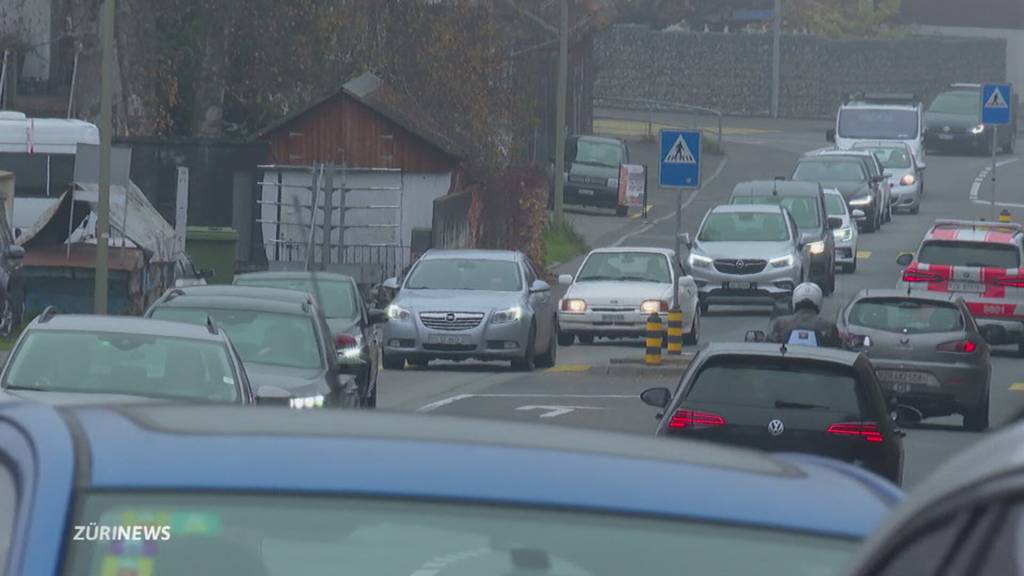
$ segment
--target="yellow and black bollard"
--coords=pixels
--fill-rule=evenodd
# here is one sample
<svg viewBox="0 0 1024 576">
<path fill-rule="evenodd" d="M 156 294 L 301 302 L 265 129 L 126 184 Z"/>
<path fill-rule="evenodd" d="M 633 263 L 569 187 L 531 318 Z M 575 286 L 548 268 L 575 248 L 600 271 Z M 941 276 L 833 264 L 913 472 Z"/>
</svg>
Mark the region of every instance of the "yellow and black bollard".
<svg viewBox="0 0 1024 576">
<path fill-rule="evenodd" d="M 648 365 L 660 365 L 662 362 L 661 349 L 664 335 L 661 318 L 657 313 L 653 313 L 647 318 L 645 341 L 645 350 L 644 363 Z"/>
<path fill-rule="evenodd" d="M 679 309 L 674 309 L 668 312 L 667 323 L 667 353 L 671 355 L 681 355 L 683 347 L 683 312 Z"/>
<path fill-rule="evenodd" d="M 1011 212 L 1007 209 L 1003 209 L 999 216 L 999 221 L 1003 223 L 1007 223 L 1011 222 Z"/>
</svg>

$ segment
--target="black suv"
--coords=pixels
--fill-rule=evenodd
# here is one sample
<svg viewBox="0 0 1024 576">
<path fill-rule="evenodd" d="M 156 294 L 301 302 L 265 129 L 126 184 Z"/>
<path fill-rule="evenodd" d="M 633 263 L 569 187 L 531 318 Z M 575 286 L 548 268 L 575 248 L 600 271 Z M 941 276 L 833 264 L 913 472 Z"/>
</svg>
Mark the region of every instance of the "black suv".
<svg viewBox="0 0 1024 576">
<path fill-rule="evenodd" d="M 799 182 L 780 180 L 743 182 L 737 185 L 731 195 L 730 204 L 773 204 L 780 205 L 789 211 L 797 225 L 800 236 L 800 243 L 810 256 L 810 267 L 807 280 L 818 284 L 825 295 L 831 295 L 835 288 L 835 251 L 833 230 L 842 226 L 842 220 L 837 217 L 828 217 L 826 208 L 824 192 L 820 184 L 813 182 Z"/>
<path fill-rule="evenodd" d="M 619 192 L 619 182 L 620 166 L 629 162 L 628 148 L 624 142 L 614 138 L 591 136 L 573 136 L 566 139 L 565 160 L 566 169 L 563 201 L 567 205 L 572 204 L 615 209 L 618 216 L 626 216 L 629 207 L 620 205 Z"/>
</svg>

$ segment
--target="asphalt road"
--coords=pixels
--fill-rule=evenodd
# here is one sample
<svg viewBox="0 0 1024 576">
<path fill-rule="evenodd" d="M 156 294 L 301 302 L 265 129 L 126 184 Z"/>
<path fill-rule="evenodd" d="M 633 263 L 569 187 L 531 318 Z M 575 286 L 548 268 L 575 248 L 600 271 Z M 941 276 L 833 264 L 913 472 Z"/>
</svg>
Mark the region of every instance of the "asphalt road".
<svg viewBox="0 0 1024 576">
<path fill-rule="evenodd" d="M 556 368 L 530 374 L 516 373 L 503 364 L 434 362 L 429 368 L 386 372 L 382 375 L 380 408 L 529 421 L 649 434 L 653 431 L 655 410 L 641 403 L 637 395 L 646 387 L 674 384 L 674 375 L 608 375 L 609 358 L 642 357 L 641 343 L 598 340 L 594 345 L 561 347 Z M 928 159 L 925 200 L 919 215 L 900 214 L 878 233 L 860 235 L 861 260 L 856 274 L 839 276 L 835 294 L 826 300 L 826 314 L 832 314 L 856 292 L 869 287 L 893 287 L 898 277 L 897 254 L 913 250 L 935 218 L 991 218 L 989 179 L 983 172 L 992 159 L 931 154 Z M 725 201 L 737 182 L 788 174 L 800 153 L 823 146 L 826 123 L 791 121 L 726 119 L 724 156 L 705 160 L 705 186 L 699 193 L 683 192 L 683 229 L 692 233 L 708 208 Z M 676 192 L 656 189 L 657 172 L 651 174 L 653 208 L 646 223 L 642 218 L 616 218 L 612 213 L 574 213 L 570 216 L 593 247 L 614 244 L 674 247 Z M 905 441 L 905 485 L 910 488 L 953 454 L 981 437 L 960 429 L 960 416 L 930 419 L 908 431 Z M 1024 359 L 1017 359 L 1009 348 L 999 350 L 993 361 L 991 392 L 991 423 L 996 428 L 1024 408 Z M 755 307 L 713 307 L 702 319 L 701 341 L 741 341 L 747 329 L 767 328 L 768 310 Z M 1024 180 L 1024 156 L 999 156 L 997 199 L 1014 212 L 1024 215 L 1024 194 L 1016 184 Z M 641 141 L 631 143 L 633 160 L 657 166 L 655 144 Z M 578 259 L 559 266 L 554 272 L 576 272 Z M 636 126 L 618 124 L 615 130 L 638 130 Z"/>
</svg>

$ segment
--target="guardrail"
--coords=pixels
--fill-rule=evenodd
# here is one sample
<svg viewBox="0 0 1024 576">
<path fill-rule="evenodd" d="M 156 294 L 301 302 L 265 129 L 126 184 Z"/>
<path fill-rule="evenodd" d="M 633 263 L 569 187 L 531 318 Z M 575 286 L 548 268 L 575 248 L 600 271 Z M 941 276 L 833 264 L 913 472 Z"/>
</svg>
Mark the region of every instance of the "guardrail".
<svg viewBox="0 0 1024 576">
<path fill-rule="evenodd" d="M 655 122 L 654 116 L 656 112 L 679 112 L 691 115 L 693 129 L 698 129 L 698 117 L 703 116 L 712 116 L 716 118 L 717 124 L 717 141 L 720 146 L 722 141 L 723 112 L 710 108 L 665 101 L 642 99 L 631 99 L 608 97 L 594 98 L 594 107 L 647 112 L 647 136 L 652 138 L 655 134 L 654 126 Z"/>
</svg>

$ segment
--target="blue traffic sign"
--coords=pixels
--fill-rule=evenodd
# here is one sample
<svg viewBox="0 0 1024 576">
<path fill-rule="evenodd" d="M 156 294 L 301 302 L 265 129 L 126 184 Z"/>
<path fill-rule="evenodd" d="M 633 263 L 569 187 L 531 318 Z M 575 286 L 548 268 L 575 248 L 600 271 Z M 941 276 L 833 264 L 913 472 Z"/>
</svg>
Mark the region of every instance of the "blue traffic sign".
<svg viewBox="0 0 1024 576">
<path fill-rule="evenodd" d="M 662 130 L 660 134 L 660 160 L 659 181 L 661 188 L 699 188 L 701 184 L 701 130 Z"/>
<path fill-rule="evenodd" d="M 1011 123 L 1012 97 L 1013 99 L 1012 88 L 1010 84 L 986 84 L 982 86 L 981 97 L 981 123 L 991 125 L 1006 125 Z"/>
</svg>

